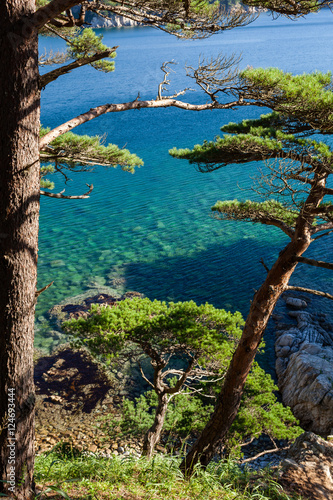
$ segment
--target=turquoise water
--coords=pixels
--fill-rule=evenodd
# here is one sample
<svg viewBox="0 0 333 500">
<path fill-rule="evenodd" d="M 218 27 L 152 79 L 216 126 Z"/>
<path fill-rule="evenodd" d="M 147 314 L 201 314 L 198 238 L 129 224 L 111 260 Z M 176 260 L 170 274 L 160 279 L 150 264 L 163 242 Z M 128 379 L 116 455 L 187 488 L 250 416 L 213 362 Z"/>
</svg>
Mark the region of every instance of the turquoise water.
<svg viewBox="0 0 333 500">
<path fill-rule="evenodd" d="M 172 109 L 131 111 L 103 116 L 76 129 L 77 133 L 107 134 L 107 141 L 126 147 L 140 156 L 146 164 L 133 175 L 117 169 L 98 168 L 93 172 L 71 175 L 73 180 L 66 188 L 66 194 L 83 193 L 86 188 L 85 183 L 93 183 L 95 187 L 89 200 L 55 200 L 42 197 L 40 229 L 39 288 L 53 280 L 55 284 L 40 296 L 37 308 L 36 346 L 52 345 L 52 339 L 48 338 L 44 315 L 49 308 L 63 299 L 80 293 L 98 284 L 143 292 L 152 299 L 209 301 L 216 306 L 247 313 L 254 289 L 259 286 L 266 272 L 259 262 L 262 256 L 269 266 L 287 241 L 287 237 L 277 229 L 241 223 L 215 221 L 210 216 L 210 208 L 218 199 L 245 198 L 252 196 L 250 175 L 255 175 L 256 165 L 236 165 L 208 174 L 201 174 L 186 162 L 173 159 L 167 154 L 171 147 L 190 147 L 204 139 L 213 139 L 225 122 L 258 116 L 263 110 L 246 108 L 233 111 L 209 111 L 198 113 Z M 307 71 L 333 69 L 333 17 L 328 10 L 295 22 L 279 19 L 274 21 L 264 14 L 252 25 L 199 41 L 181 41 L 151 28 L 135 28 L 99 30 L 108 46 L 118 45 L 115 73 L 107 75 L 88 68 L 77 70 L 49 85 L 42 95 L 42 125 L 53 127 L 97 105 L 134 100 L 140 91 L 141 98 L 155 98 L 161 77 L 160 65 L 165 61 L 176 60 L 170 93 L 194 84 L 185 77 L 184 64 L 195 65 L 200 55 L 211 57 L 222 51 L 227 54 L 243 52 L 242 66 L 276 66 L 295 73 Z M 332 278 L 329 273 L 299 266 L 293 278 L 292 283 L 310 287 L 315 279 L 318 287 L 328 291 L 332 290 Z M 332 239 L 328 237 L 319 241 L 308 254 L 327 259 Z M 64 42 L 49 38 L 41 38 L 41 49 L 61 49 Z M 206 102 L 206 97 L 198 91 L 188 93 L 186 99 L 192 102 Z M 62 177 L 54 176 L 57 190 L 63 189 Z M 322 300 L 320 307 L 330 313 L 331 305 Z M 271 342 L 266 355 L 268 365 L 271 354 Z"/>
</svg>

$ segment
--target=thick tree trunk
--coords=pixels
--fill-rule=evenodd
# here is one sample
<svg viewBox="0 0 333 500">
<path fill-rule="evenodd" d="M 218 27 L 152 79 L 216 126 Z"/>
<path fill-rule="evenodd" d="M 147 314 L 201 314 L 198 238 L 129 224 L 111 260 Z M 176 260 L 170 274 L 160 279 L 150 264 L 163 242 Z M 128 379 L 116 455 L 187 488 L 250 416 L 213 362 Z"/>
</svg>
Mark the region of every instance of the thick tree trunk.
<svg viewBox="0 0 333 500">
<path fill-rule="evenodd" d="M 323 198 L 327 176 L 325 172 L 316 174 L 315 179 L 302 211 L 296 223 L 295 232 L 291 241 L 280 254 L 277 260 L 269 272 L 263 284 L 254 296 L 239 344 L 233 356 L 214 412 L 205 428 L 181 464 L 180 469 L 187 475 L 191 474 L 196 463 L 200 461 L 202 465 L 207 465 L 217 449 L 223 442 L 238 412 L 245 382 L 263 336 L 267 323 L 280 296 L 287 287 L 290 278 L 297 264 L 296 258 L 302 255 L 307 249 L 311 242 L 311 226 L 316 208 L 318 207 Z"/>
<path fill-rule="evenodd" d="M 19 500 L 32 499 L 34 454 L 34 404 L 33 359 L 34 316 L 38 243 L 39 195 L 39 109 L 38 72 L 38 44 L 37 33 L 33 33 L 23 18 L 35 11 L 35 0 L 1 0 L 0 5 L 0 165 L 0 369 L 0 426 L 7 422 L 0 434 L 0 491 Z"/>
<path fill-rule="evenodd" d="M 158 393 L 158 405 L 156 409 L 154 422 L 151 428 L 147 432 L 144 438 L 143 449 L 141 454 L 149 458 L 152 456 L 154 449 L 156 445 L 160 441 L 161 433 L 163 426 L 167 410 L 168 402 L 168 395 L 164 393 Z"/>
</svg>

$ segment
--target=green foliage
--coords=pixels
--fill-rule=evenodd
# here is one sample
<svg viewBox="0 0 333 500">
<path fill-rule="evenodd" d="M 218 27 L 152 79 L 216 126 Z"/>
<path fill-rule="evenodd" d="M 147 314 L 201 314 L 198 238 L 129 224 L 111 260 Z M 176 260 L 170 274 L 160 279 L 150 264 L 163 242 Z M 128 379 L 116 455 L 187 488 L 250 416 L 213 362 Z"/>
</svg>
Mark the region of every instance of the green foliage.
<svg viewBox="0 0 333 500">
<path fill-rule="evenodd" d="M 212 207 L 212 211 L 218 212 L 220 218 L 228 220 L 241 220 L 266 224 L 271 220 L 275 219 L 284 222 L 290 226 L 294 226 L 298 215 L 298 211 L 286 208 L 283 204 L 275 200 L 269 200 L 262 202 L 255 202 L 248 200 L 244 202 L 240 202 L 236 200 L 232 200 L 228 201 L 219 201 Z"/>
<path fill-rule="evenodd" d="M 49 3 L 49 0 L 36 0 L 36 8 L 38 8 L 43 7 Z"/>
<path fill-rule="evenodd" d="M 254 436 L 259 436 L 264 433 L 275 439 L 295 439 L 302 431 L 298 424 L 289 407 L 284 407 L 282 403 L 278 402 L 274 391 L 278 390 L 271 377 L 255 362 L 246 382 L 240 408 L 228 434 L 225 443 L 229 456 L 239 456 L 241 452 L 241 444 L 246 442 Z M 177 395 L 170 401 L 163 430 L 165 439 L 174 438 L 183 439 L 191 435 L 201 432 L 208 421 L 213 410 L 212 400 L 207 401 L 201 396 L 186 391 Z M 116 420 L 109 416 L 105 417 L 105 429 L 112 438 L 122 435 L 143 436 L 152 425 L 154 420 L 154 412 L 157 405 L 157 394 L 153 391 L 148 391 L 134 401 L 124 400 L 122 410 L 121 420 Z M 212 385 L 210 389 L 214 392 L 219 390 Z"/>
<path fill-rule="evenodd" d="M 158 351 L 160 355 L 181 353 L 188 348 L 195 357 L 213 358 L 222 360 L 231 354 L 233 345 L 232 339 L 240 337 L 241 332 L 240 327 L 244 322 L 240 313 L 232 313 L 217 309 L 208 304 L 198 306 L 192 301 L 187 302 L 169 303 L 146 299 L 134 298 L 121 301 L 114 307 L 93 305 L 88 318 L 81 318 L 66 322 L 63 326 L 66 331 L 74 335 L 76 339 L 97 354 L 105 354 L 118 355 L 128 342 L 138 345 L 149 355 L 148 346 Z"/>
<path fill-rule="evenodd" d="M 54 173 L 54 168 L 52 165 L 49 165 L 45 166 L 41 166 L 41 170 L 40 168 L 41 174 L 40 187 L 43 189 L 48 189 L 52 190 L 54 187 L 54 183 L 51 181 L 43 177 L 47 176 L 46 175 Z"/>
<path fill-rule="evenodd" d="M 246 441 L 255 435 L 259 436 L 263 433 L 267 434 L 275 439 L 294 439 L 302 433 L 302 429 L 298 426 L 298 422 L 292 413 L 289 407 L 284 407 L 283 404 L 278 402 L 274 392 L 278 390 L 271 377 L 255 362 L 247 378 L 240 408 L 228 434 L 226 445 L 235 454 L 239 453 L 239 444 Z"/>
<path fill-rule="evenodd" d="M 317 12 L 322 6 L 323 2 L 316 0 L 303 0 L 296 3 L 291 2 L 283 0 L 243 0 L 243 3 L 251 7 L 255 7 L 261 9 L 265 9 L 270 10 L 275 13 L 279 13 L 292 18 L 296 18 L 312 12 Z"/>
<path fill-rule="evenodd" d="M 143 165 L 143 161 L 134 154 L 130 153 L 127 149 L 121 149 L 117 146 L 113 144 L 103 145 L 103 138 L 96 136 L 91 137 L 86 135 L 82 136 L 68 132 L 54 139 L 49 146 L 53 149 L 42 153 L 43 159 L 50 159 L 54 158 L 62 164 L 66 164 L 69 168 L 78 165 L 101 164 L 105 166 L 110 166 L 114 167 L 120 165 L 123 170 L 133 173 L 135 168 Z M 41 136 L 45 135 L 49 129 L 41 129 Z"/>
<path fill-rule="evenodd" d="M 270 470 L 261 471 L 258 479 L 258 471 L 243 470 L 234 462 L 230 460 L 225 462 L 212 463 L 206 468 L 197 465 L 191 478 L 185 480 L 179 470 L 179 458 L 162 455 L 155 455 L 152 459 L 127 457 L 115 457 L 111 460 L 92 456 L 81 457 L 72 459 L 66 458 L 60 460 L 52 453 L 47 455 L 36 456 L 35 477 L 38 485 L 43 482 L 61 484 L 61 490 L 67 492 L 70 497 L 81 498 L 102 498 L 106 496 L 111 499 L 128 498 L 153 498 L 157 500 L 177 500 L 181 499 L 192 500 L 242 500 L 291 500 L 277 483 L 275 477 Z"/>
<path fill-rule="evenodd" d="M 313 128 L 317 129 L 323 133 L 330 132 L 333 127 L 333 105 L 332 76 L 331 72 L 323 73 L 317 71 L 309 74 L 295 75 L 290 73 L 286 73 L 276 68 L 250 68 L 240 72 L 240 77 L 243 83 L 248 86 L 254 94 L 254 98 L 260 100 L 276 111 L 284 115 L 294 117 L 303 123 L 307 123 Z"/>
<path fill-rule="evenodd" d="M 203 429 L 213 409 L 212 405 L 206 404 L 198 397 L 185 390 L 185 391 L 173 397 L 168 405 L 168 409 L 163 427 L 163 433 L 169 436 L 184 438 L 188 436 L 192 433 L 198 433 Z M 118 428 L 119 426 L 121 435 L 133 435 L 143 437 L 154 421 L 154 413 L 158 403 L 158 399 L 155 391 L 151 390 L 132 401 L 127 399 L 123 401 L 121 420 L 114 420 L 107 415 L 104 426 L 110 436 L 114 438 L 119 434 Z M 175 379 L 170 383 L 171 387 L 176 381 Z"/>
<path fill-rule="evenodd" d="M 92 28 L 85 28 L 80 35 L 69 37 L 68 47 L 67 51 L 69 56 L 75 59 L 85 58 L 93 55 L 99 52 L 104 52 L 110 48 L 102 43 L 103 35 L 96 35 Z M 111 72 L 115 69 L 114 62 L 104 59 L 90 64 L 96 69 L 105 72 Z M 116 57 L 116 53 L 112 52 L 109 57 L 114 58 Z"/>
</svg>

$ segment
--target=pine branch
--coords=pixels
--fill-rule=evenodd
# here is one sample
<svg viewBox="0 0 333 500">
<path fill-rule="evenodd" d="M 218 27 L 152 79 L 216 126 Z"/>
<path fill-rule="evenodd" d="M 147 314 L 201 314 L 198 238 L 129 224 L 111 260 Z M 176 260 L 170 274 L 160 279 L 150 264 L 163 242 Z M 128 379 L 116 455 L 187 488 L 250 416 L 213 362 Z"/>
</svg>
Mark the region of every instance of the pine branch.
<svg viewBox="0 0 333 500">
<path fill-rule="evenodd" d="M 267 225 L 272 225 L 280 229 L 291 238 L 294 236 L 294 230 L 292 226 L 295 222 L 298 216 L 298 212 L 287 209 L 280 203 L 273 200 L 269 200 L 261 203 L 249 201 L 241 202 L 234 200 L 230 201 L 219 201 L 213 206 L 211 210 L 219 213 L 214 215 L 217 219 L 236 220 L 245 221 Z"/>
<path fill-rule="evenodd" d="M 315 290 L 302 287 L 294 286 L 288 286 L 287 285 L 286 290 L 291 290 L 303 292 L 312 294 L 323 297 L 333 300 L 333 295 L 330 294 L 325 292 Z"/>
<path fill-rule="evenodd" d="M 315 234 L 319 232 L 333 229 L 333 222 L 325 222 L 327 223 L 320 224 L 312 228 L 311 233 L 311 235 Z M 316 238 L 313 239 L 318 239 L 320 236 Z"/>
<path fill-rule="evenodd" d="M 45 74 L 40 76 L 39 88 L 42 89 L 47 85 L 58 78 L 58 77 L 68 73 L 74 69 L 83 66 L 87 65 L 105 58 L 110 57 L 113 52 L 119 47 L 117 46 L 109 49 L 103 52 L 97 53 L 91 56 L 78 59 L 73 62 L 69 64 L 56 69 Z"/>
<path fill-rule="evenodd" d="M 143 161 L 134 154 L 130 153 L 127 149 L 122 149 L 113 144 L 104 145 L 105 137 L 93 136 L 93 137 L 85 135 L 81 136 L 71 132 L 67 132 L 53 140 L 49 146 L 46 146 L 40 154 L 40 158 L 46 161 L 50 161 L 56 163 L 56 169 L 61 165 L 72 171 L 77 171 L 76 166 L 99 165 L 115 167 L 119 165 L 124 170 L 134 173 L 134 169 L 143 165 Z M 48 131 L 45 129 L 41 129 L 41 133 L 42 137 Z"/>
<path fill-rule="evenodd" d="M 102 115 L 113 112 L 120 112 L 148 108 L 152 109 L 174 107 L 191 111 L 200 111 L 212 109 L 231 109 L 239 105 L 246 106 L 253 105 L 253 103 L 246 103 L 238 100 L 227 103 L 219 103 L 215 102 L 203 104 L 193 104 L 173 99 L 164 99 L 160 100 L 149 100 L 143 101 L 135 100 L 130 102 L 115 104 L 105 104 L 91 109 L 87 112 L 80 115 L 68 121 L 53 129 L 40 139 L 40 151 L 44 150 L 46 146 L 56 138 L 78 126 Z"/>
<path fill-rule="evenodd" d="M 296 256 L 295 259 L 295 261 L 317 267 L 325 268 L 326 269 L 333 270 L 333 263 L 323 262 L 325 261 L 319 261 L 314 259 L 310 259 L 305 257 L 300 256 Z"/>
<path fill-rule="evenodd" d="M 138 359 L 138 364 L 142 378 L 154 389 L 154 386 L 152 382 L 147 378 L 142 368 L 140 361 Z"/>
<path fill-rule="evenodd" d="M 62 191 L 58 193 L 52 193 L 41 190 L 40 191 L 41 195 L 53 198 L 70 199 L 84 199 L 89 198 L 89 196 L 93 189 L 93 185 L 87 185 L 90 189 L 85 193 L 81 195 L 65 195 L 63 194 L 65 190 Z"/>
<path fill-rule="evenodd" d="M 52 20 L 63 12 L 73 7 L 82 3 L 82 0 L 52 0 L 47 4 L 39 8 L 31 17 L 27 22 L 33 25 L 34 29 L 39 30 L 47 23 Z"/>
<path fill-rule="evenodd" d="M 125 17 L 139 23 L 156 27 L 162 30 L 175 35 L 180 38 L 204 38 L 218 32 L 228 30 L 240 26 L 244 26 L 252 22 L 257 18 L 257 14 L 248 12 L 244 9 L 225 10 L 219 4 L 207 2 L 203 9 L 192 8 L 191 2 L 178 2 L 142 0 L 138 3 L 137 1 L 125 0 L 121 2 L 103 3 L 98 1 L 88 3 L 88 9 L 106 18 L 109 16 L 102 13 L 102 11 L 108 11 L 114 14 Z"/>
<path fill-rule="evenodd" d="M 309 0 L 298 1 L 294 0 L 244 0 L 245 5 L 249 6 L 254 7 L 264 8 L 270 10 L 274 14 L 279 14 L 292 19 L 298 18 L 303 16 L 312 12 L 316 12 L 320 9 L 325 7 L 329 7 L 333 4 L 332 0 L 317 0 L 313 1 Z"/>
</svg>

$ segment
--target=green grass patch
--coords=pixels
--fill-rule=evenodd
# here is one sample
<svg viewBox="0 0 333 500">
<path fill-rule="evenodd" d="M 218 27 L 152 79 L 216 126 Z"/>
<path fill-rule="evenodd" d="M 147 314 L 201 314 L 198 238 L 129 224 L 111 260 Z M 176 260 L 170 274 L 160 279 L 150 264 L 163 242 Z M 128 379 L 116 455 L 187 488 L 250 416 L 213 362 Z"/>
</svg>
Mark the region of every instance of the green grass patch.
<svg viewBox="0 0 333 500">
<path fill-rule="evenodd" d="M 111 459 L 83 455 L 75 458 L 70 458 L 66 455 L 59 459 L 59 454 L 51 453 L 38 456 L 36 460 L 35 476 L 37 485 L 45 491 L 51 486 L 54 490 L 53 500 L 68 497 L 72 499 L 95 499 L 190 500 L 215 500 L 219 499 L 228 500 L 264 500 L 268 499 L 277 500 L 289 500 L 299 498 L 288 496 L 277 482 L 273 472 L 268 469 L 252 472 L 247 469 L 242 470 L 235 462 L 231 461 L 212 463 L 205 469 L 200 466 L 196 467 L 195 472 L 191 478 L 186 481 L 179 469 L 180 458 L 163 455 L 156 455 L 150 460 L 143 458 L 137 459 L 130 457 L 115 457 Z M 59 493 L 61 489 L 63 496 Z"/>
</svg>

